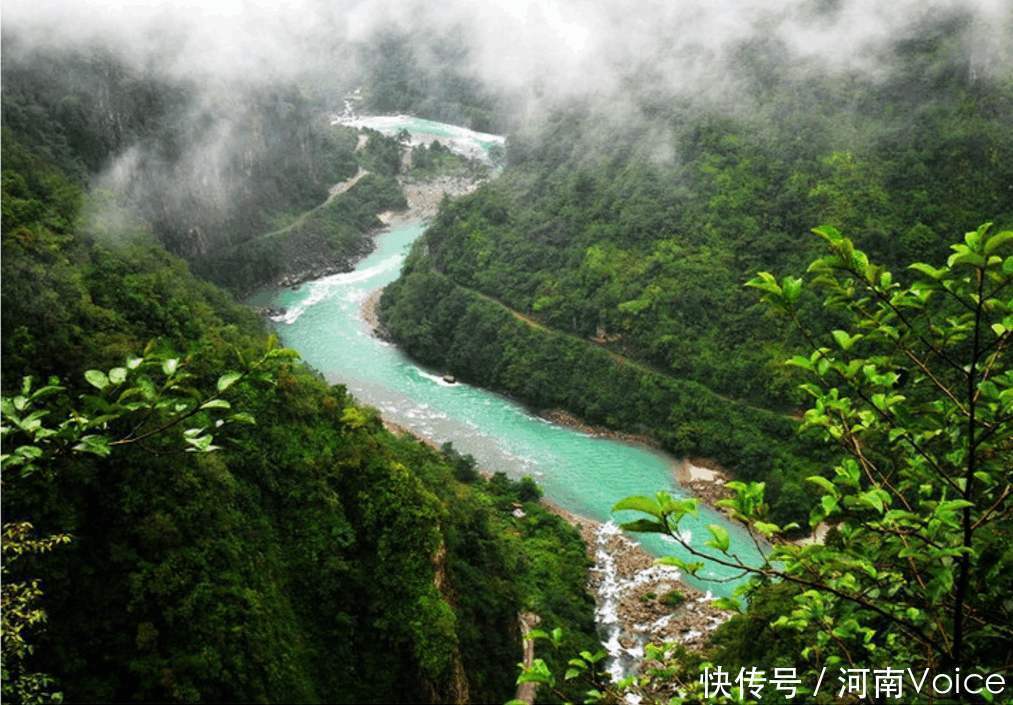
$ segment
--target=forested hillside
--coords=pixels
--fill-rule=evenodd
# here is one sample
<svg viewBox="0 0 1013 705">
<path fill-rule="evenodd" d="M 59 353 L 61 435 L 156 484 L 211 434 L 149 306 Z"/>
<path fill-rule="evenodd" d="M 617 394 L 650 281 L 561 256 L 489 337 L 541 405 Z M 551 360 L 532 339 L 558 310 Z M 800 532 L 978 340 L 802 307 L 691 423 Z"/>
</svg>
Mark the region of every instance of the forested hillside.
<svg viewBox="0 0 1013 705">
<path fill-rule="evenodd" d="M 23 147 L 45 157 L 73 178 L 91 180 L 96 190 L 82 217 L 100 237 L 122 239 L 134 236 L 138 227 L 146 228 L 167 250 L 186 259 L 198 274 L 240 292 L 288 277 L 348 269 L 350 261 L 371 249 L 369 235 L 379 224 L 374 213 L 404 207 L 403 195 L 393 179 L 401 168 L 397 142 L 374 132 L 364 150 L 356 154 L 356 131 L 328 125 L 328 101 L 293 84 L 224 86 L 208 101 L 208 87 L 192 80 L 144 71 L 111 51 L 98 49 L 37 52 L 22 50 L 16 37 L 11 37 L 3 67 L 5 128 L 15 133 Z M 355 176 L 360 168 L 370 172 L 370 177 L 337 198 L 329 199 L 330 188 Z M 319 205 L 314 217 L 305 223 L 301 215 Z"/>
<path fill-rule="evenodd" d="M 576 531 L 540 507 L 528 484 L 478 478 L 471 460 L 390 434 L 373 411 L 356 404 L 340 385 L 330 386 L 289 354 L 268 356 L 269 365 L 248 371 L 271 347 L 262 323 L 228 294 L 191 274 L 187 264 L 162 246 L 190 256 L 201 248 L 194 227 L 225 243 L 283 211 L 311 207 L 324 200 L 328 183 L 355 172 L 350 142 L 290 115 L 283 130 L 265 126 L 265 144 L 302 157 L 286 162 L 268 149 L 240 171 L 225 220 L 216 221 L 198 208 L 187 221 L 172 201 L 132 202 L 111 209 L 101 189 L 90 188 L 122 147 L 150 137 L 169 165 L 177 164 L 169 127 L 176 96 L 141 76 L 122 75 L 105 58 L 10 67 L 5 56 L 3 132 L 3 367 L 5 447 L 22 465 L 5 464 L 3 497 L 5 606 L 4 699 L 27 700 L 42 692 L 61 692 L 69 701 L 97 701 L 500 702 L 512 697 L 521 646 L 517 615 L 527 609 L 571 630 L 570 648 L 594 648 L 592 603 L 585 591 L 585 549 Z M 366 221 L 397 202 L 380 180 L 357 185 L 373 196 L 355 203 L 335 200 L 354 219 Z M 47 615 L 46 623 L 19 622 L 8 609 L 8 585 L 30 585 L 38 579 L 42 594 L 18 593 Z M 69 536 L 45 555 L 21 555 L 14 522 L 31 522 L 30 536 Z M 8 628 L 15 623 L 32 650 L 18 650 Z M 61 386 L 31 398 L 47 379 Z M 321 140 L 314 148 L 290 150 L 302 140 Z M 257 106 L 256 119 L 270 120 L 271 107 Z M 39 435 L 65 418 L 62 432 Z M 223 427 L 213 414 L 231 407 Z M 525 518 L 513 518 L 514 502 L 524 507 Z M 279 169 L 263 179 L 258 164 Z"/>
<path fill-rule="evenodd" d="M 940 261 L 953 234 L 975 228 L 985 215 L 1001 226 L 1013 221 L 1013 91 L 1006 75 L 975 65 L 963 39 L 966 19 L 958 16 L 938 19 L 892 42 L 883 75 L 821 73 L 816 67 L 786 64 L 777 43 L 753 40 L 732 54 L 743 85 L 730 102 L 665 98 L 643 76 L 631 77 L 633 107 L 603 109 L 589 100 L 510 135 L 505 174 L 473 195 L 445 209 L 421 242 L 401 281 L 384 296 L 383 314 L 392 338 L 422 359 L 541 406 L 562 405 L 596 423 L 653 435 L 674 453 L 710 456 L 747 478 L 766 478 L 784 517 L 806 505 L 798 482 L 812 453 L 799 444 L 786 420 L 799 406 L 796 377 L 780 364 L 802 341 L 771 323 L 744 282 L 760 269 L 799 273 L 816 256 L 818 244 L 808 231 L 813 224 L 835 225 L 888 266 L 915 260 Z M 475 326 L 516 331 L 516 342 L 475 345 Z M 803 302 L 807 316 L 832 321 L 809 298 Z M 519 326 L 495 301 L 538 324 Z M 550 347 L 541 326 L 560 332 Z M 610 362 L 602 349 L 624 357 Z"/>
<path fill-rule="evenodd" d="M 997 0 L 817 0 L 518 2 L 184 3 L 8 0 L 2 39 L 0 356 L 3 592 L 0 697 L 6 702 L 588 702 L 597 704 L 914 701 L 920 674 L 926 702 L 950 702 L 935 676 L 966 687 L 955 699 L 999 703 L 1009 691 L 967 691 L 969 679 L 1008 675 L 1013 661 L 1013 370 L 1013 47 L 1013 12 Z M 906 698 L 876 694 L 883 671 L 899 675 Z M 791 671 L 798 693 L 774 689 L 775 669 Z M 726 676 L 724 696 L 712 689 L 715 666 Z"/>
<path fill-rule="evenodd" d="M 358 50 L 365 68 L 362 87 L 365 106 L 370 111 L 380 113 L 406 113 L 460 125 L 482 132 L 501 133 L 509 120 L 506 102 L 468 73 L 469 51 L 467 42 L 455 31 L 389 30 L 381 33 L 371 42 Z"/>
</svg>

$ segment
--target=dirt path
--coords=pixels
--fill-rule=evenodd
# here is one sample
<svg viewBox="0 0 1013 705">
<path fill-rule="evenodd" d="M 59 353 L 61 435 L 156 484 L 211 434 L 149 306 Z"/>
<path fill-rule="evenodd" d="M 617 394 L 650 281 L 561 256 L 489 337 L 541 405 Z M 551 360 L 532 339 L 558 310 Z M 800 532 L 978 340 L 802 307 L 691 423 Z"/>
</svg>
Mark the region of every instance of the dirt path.
<svg viewBox="0 0 1013 705">
<path fill-rule="evenodd" d="M 584 344 L 596 346 L 610 355 L 614 361 L 621 365 L 628 365 L 641 371 L 658 375 L 676 381 L 689 381 L 678 377 L 663 369 L 652 364 L 630 358 L 609 348 L 606 343 L 557 329 L 547 325 L 530 316 L 514 309 L 500 300 L 494 297 L 472 288 L 457 284 L 461 288 L 466 290 L 485 300 L 500 306 L 516 318 L 531 327 L 542 331 L 563 336 Z M 756 411 L 779 415 L 798 421 L 796 417 L 756 405 L 708 389 L 711 393 L 725 401 Z"/>
<path fill-rule="evenodd" d="M 338 196 L 346 192 L 350 189 L 360 180 L 370 173 L 360 167 L 355 175 L 344 181 L 334 185 L 329 189 L 328 196 L 322 203 L 300 214 L 297 218 L 287 225 L 279 229 L 260 235 L 256 239 L 268 238 L 280 235 L 290 231 L 304 223 L 308 217 L 327 206 Z"/>
</svg>

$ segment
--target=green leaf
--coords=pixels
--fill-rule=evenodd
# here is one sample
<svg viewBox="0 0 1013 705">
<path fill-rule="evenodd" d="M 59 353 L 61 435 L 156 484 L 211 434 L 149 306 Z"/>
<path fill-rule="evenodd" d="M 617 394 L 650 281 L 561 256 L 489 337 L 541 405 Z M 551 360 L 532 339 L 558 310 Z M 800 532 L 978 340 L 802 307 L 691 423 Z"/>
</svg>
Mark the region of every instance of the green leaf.
<svg viewBox="0 0 1013 705">
<path fill-rule="evenodd" d="M 840 243 L 844 239 L 835 227 L 827 225 L 823 225 L 812 229 L 813 233 L 821 237 L 828 242 L 832 244 Z"/>
<path fill-rule="evenodd" d="M 924 274 L 934 280 L 941 280 L 946 273 L 946 269 L 944 268 L 937 269 L 925 263 L 916 263 L 909 265 L 909 268 Z"/>
<path fill-rule="evenodd" d="M 218 392 L 224 392 L 243 376 L 242 374 L 237 372 L 230 372 L 222 375 L 217 382 L 217 388 Z"/>
<path fill-rule="evenodd" d="M 829 515 L 838 509 L 838 502 L 835 497 L 828 495 L 823 495 L 821 498 L 821 505 L 826 515 Z"/>
<path fill-rule="evenodd" d="M 764 536 L 768 538 L 781 531 L 781 527 L 776 524 L 760 521 L 756 521 L 753 525 L 754 529 Z"/>
<path fill-rule="evenodd" d="M 730 538 L 726 529 L 716 524 L 712 524 L 707 527 L 714 540 L 707 541 L 705 545 L 713 547 L 723 552 L 728 552 L 730 545 Z"/>
<path fill-rule="evenodd" d="M 202 404 L 200 408 L 203 409 L 227 409 L 231 408 L 231 404 L 226 399 L 212 399 Z"/>
<path fill-rule="evenodd" d="M 785 300 L 789 303 L 794 303 L 799 299 L 802 288 L 802 278 L 787 276 L 782 279 L 782 289 Z"/>
<path fill-rule="evenodd" d="M 162 363 L 162 369 L 165 375 L 171 377 L 177 370 L 179 361 L 175 358 L 171 358 L 166 360 Z"/>
<path fill-rule="evenodd" d="M 86 371 L 84 374 L 86 381 L 93 386 L 100 390 L 106 389 L 109 385 L 109 379 L 103 371 L 92 369 Z"/>
<path fill-rule="evenodd" d="M 525 669 L 518 677 L 516 682 L 518 685 L 531 682 L 552 686 L 555 683 L 550 670 L 542 659 L 534 659 L 530 668 Z"/>
<path fill-rule="evenodd" d="M 822 488 L 825 492 L 834 496 L 835 497 L 839 496 L 838 489 L 828 479 L 817 475 L 806 477 L 806 481 L 817 485 Z"/>
<path fill-rule="evenodd" d="M 123 384 L 127 377 L 127 369 L 123 367 L 115 367 L 110 370 L 108 376 L 110 382 L 115 385 Z"/>
<path fill-rule="evenodd" d="M 629 522 L 621 523 L 620 527 L 625 531 L 641 533 L 667 533 L 667 529 L 666 525 L 658 521 L 643 519 Z"/>
<path fill-rule="evenodd" d="M 622 511 L 638 511 L 659 518 L 662 516 L 661 505 L 653 498 L 642 496 L 631 496 L 623 499 L 616 503 L 612 509 L 613 512 Z"/>
<path fill-rule="evenodd" d="M 664 556 L 656 560 L 654 564 L 663 565 L 676 567 L 691 575 L 695 575 L 698 571 L 704 567 L 704 563 L 699 561 L 689 562 L 674 556 Z"/>
<path fill-rule="evenodd" d="M 210 452 L 219 448 L 216 446 L 212 445 L 213 437 L 209 434 L 195 437 L 185 437 L 184 440 L 193 447 L 186 449 L 188 450 L 198 452 Z"/>
<path fill-rule="evenodd" d="M 91 453 L 103 457 L 108 457 L 111 452 L 110 442 L 108 437 L 99 435 L 87 435 L 82 437 L 78 443 L 72 448 L 77 451 Z"/>
<path fill-rule="evenodd" d="M 1001 247 L 1013 241 L 1013 231 L 1003 231 L 990 236 L 985 244 L 984 251 L 987 256 L 991 254 Z"/>
<path fill-rule="evenodd" d="M 742 607 L 740 603 L 733 598 L 725 597 L 721 597 L 712 601 L 711 605 L 718 609 L 732 611 L 742 613 Z"/>
<path fill-rule="evenodd" d="M 801 355 L 797 355 L 785 361 L 785 365 L 798 367 L 810 371 L 814 369 L 814 365 L 811 359 Z"/>
<path fill-rule="evenodd" d="M 842 350 L 847 351 L 859 340 L 863 337 L 861 334 L 856 334 L 852 337 L 845 331 L 839 329 L 832 331 L 832 336 Z"/>
<path fill-rule="evenodd" d="M 230 416 L 229 420 L 237 423 L 241 423 L 251 425 L 255 425 L 256 423 L 255 417 L 251 414 L 247 412 L 239 412 Z"/>
<path fill-rule="evenodd" d="M 884 505 L 883 500 L 876 490 L 869 490 L 859 495 L 858 499 L 863 503 L 875 509 L 881 514 L 884 510 Z"/>
</svg>

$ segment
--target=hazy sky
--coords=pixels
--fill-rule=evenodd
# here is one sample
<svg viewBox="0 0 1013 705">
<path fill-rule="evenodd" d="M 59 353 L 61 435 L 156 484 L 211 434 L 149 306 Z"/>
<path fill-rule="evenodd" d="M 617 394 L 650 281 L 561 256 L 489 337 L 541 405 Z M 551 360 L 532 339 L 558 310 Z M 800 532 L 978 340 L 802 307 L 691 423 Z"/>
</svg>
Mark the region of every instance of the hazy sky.
<svg viewBox="0 0 1013 705">
<path fill-rule="evenodd" d="M 366 42 L 378 30 L 391 27 L 437 31 L 458 30 L 468 43 L 471 59 L 464 70 L 496 87 L 517 91 L 537 82 L 557 95 L 620 89 L 625 72 L 647 58 L 660 67 L 673 88 L 693 90 L 716 80 L 715 65 L 724 48 L 754 36 L 779 39 L 793 56 L 834 68 L 855 68 L 875 72 L 884 40 L 909 31 L 923 18 L 962 9 L 974 14 L 973 42 L 985 63 L 997 60 L 1013 31 L 1012 0 L 645 0 L 452 0 L 441 2 L 426 0 L 149 0 L 143 1 L 79 0 L 8 0 L 3 7 L 4 27 L 36 44 L 62 45 L 98 42 L 117 48 L 132 59 L 176 75 L 211 75 L 219 78 L 253 80 L 295 76 L 308 69 L 348 71 L 354 58 L 346 42 Z M 828 18 L 816 19 L 814 6 L 836 7 Z"/>
</svg>

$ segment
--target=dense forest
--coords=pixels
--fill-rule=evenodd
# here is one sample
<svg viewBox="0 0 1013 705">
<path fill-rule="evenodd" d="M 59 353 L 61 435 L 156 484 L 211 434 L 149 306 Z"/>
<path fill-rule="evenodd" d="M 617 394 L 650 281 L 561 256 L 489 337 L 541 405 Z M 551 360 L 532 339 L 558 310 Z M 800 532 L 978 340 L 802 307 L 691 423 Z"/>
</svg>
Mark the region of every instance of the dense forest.
<svg viewBox="0 0 1013 705">
<path fill-rule="evenodd" d="M 350 14 L 348 41 L 309 2 L 256 38 L 279 72 L 189 71 L 167 61 L 178 25 L 140 61 L 125 41 L 39 41 L 5 26 L 2 74 L 2 239 L 3 699 L 12 702 L 505 702 L 526 692 L 535 702 L 645 703 L 786 702 L 781 691 L 751 689 L 734 674 L 783 667 L 799 677 L 797 702 L 865 702 L 843 677 L 847 669 L 942 673 L 1009 674 L 1013 657 L 1013 477 L 1013 298 L 1013 89 L 1006 45 L 993 52 L 969 2 L 915 14 L 854 64 L 797 50 L 778 26 L 784 18 L 840 27 L 846 0 L 804 0 L 701 58 L 714 85 L 673 86 L 681 42 L 640 43 L 618 32 L 629 9 L 620 1 L 600 47 L 591 32 L 516 45 L 545 55 L 503 58 L 498 75 L 535 70 L 533 82 L 491 80 L 479 43 L 511 27 L 469 27 L 471 7 L 395 4 L 391 15 Z M 474 394 L 462 381 L 500 392 L 536 413 L 562 409 L 586 424 L 641 437 L 663 451 L 667 480 L 672 458 L 723 468 L 732 479 L 708 501 L 725 516 L 687 532 L 703 501 L 680 491 L 614 498 L 612 517 L 627 536 L 658 534 L 683 557 L 637 555 L 671 583 L 717 564 L 737 587 L 722 597 L 687 600 L 680 587 L 639 600 L 673 608 L 646 630 L 706 608 L 677 638 L 704 629 L 707 643 L 607 643 L 599 608 L 618 559 L 584 538 L 532 479 L 485 472 L 454 443 L 428 444 L 402 430 L 288 349 L 241 296 L 350 270 L 370 251 L 388 213 L 406 210 L 412 186 L 439 179 L 479 184 L 469 195 L 444 199 L 378 302 L 379 345 L 399 347 L 432 383 Z M 366 113 L 405 113 L 508 136 L 503 165 L 464 158 L 443 145 L 331 124 L 349 94 Z M 572 42 L 614 60 L 635 45 L 634 59 L 564 86 L 554 72 Z M 637 667 L 613 679 L 605 649 L 633 656 Z M 524 34 L 557 25 L 552 9 L 532 11 Z M 707 678 L 716 665 L 732 677 L 722 695 Z M 1010 696 L 963 693 L 962 700 L 991 703 Z M 735 551 L 738 540 L 756 547 L 756 561 Z"/>
<path fill-rule="evenodd" d="M 659 98 L 647 85 L 621 117 L 586 104 L 559 111 L 545 122 L 509 135 L 508 167 L 500 178 L 444 210 L 417 247 L 401 281 L 385 293 L 382 315 L 393 339 L 424 361 L 512 394 L 538 407 L 563 406 L 595 423 L 653 436 L 675 454 L 710 457 L 747 479 L 768 479 L 770 497 L 782 518 L 806 516 L 808 505 L 802 481 L 822 459 L 793 433 L 788 418 L 799 408 L 798 375 L 780 365 L 802 342 L 797 335 L 773 325 L 744 282 L 761 269 L 798 273 L 819 253 L 816 239 L 805 233 L 815 224 L 835 225 L 887 266 L 944 258 L 953 234 L 976 228 L 984 214 L 1001 226 L 1013 222 L 1013 131 L 1009 130 L 1013 93 L 1005 75 L 976 71 L 960 38 L 966 20 L 956 16 L 899 36 L 889 50 L 889 74 L 874 80 L 785 65 L 777 44 L 758 41 L 743 46 L 730 61 L 750 76 L 737 105 Z M 488 346 L 471 334 L 476 328 L 511 331 Z M 805 302 L 805 315 L 832 321 L 813 298 Z"/>
<path fill-rule="evenodd" d="M 530 609 L 571 630 L 571 649 L 594 648 L 593 604 L 584 589 L 587 559 L 577 531 L 539 505 L 530 483 L 480 478 L 471 459 L 387 432 L 376 414 L 286 355 L 231 389 L 230 398 L 193 411 L 194 428 L 208 427 L 214 408 L 231 403 L 241 420 L 215 432 L 219 449 L 208 453 L 210 438 L 176 428 L 148 435 L 174 413 L 172 403 L 125 402 L 127 369 L 152 356 L 166 362 L 138 378 L 134 392 L 158 401 L 175 374 L 184 386 L 183 408 L 262 355 L 270 342 L 261 320 L 214 285 L 198 279 L 167 247 L 191 257 L 196 240 L 177 238 L 198 226 L 215 243 L 227 242 L 246 227 L 325 199 L 326 187 L 363 165 L 375 174 L 335 200 L 320 230 L 330 237 L 338 220 L 371 230 L 376 212 L 397 207 L 403 196 L 374 148 L 356 158 L 344 134 L 320 138 L 339 151 L 296 150 L 309 161 L 284 163 L 260 153 L 276 170 L 272 179 L 241 181 L 258 210 L 236 209 L 215 227 L 199 212 L 184 226 L 171 202 L 125 203 L 121 219 L 103 200 L 110 195 L 89 187 L 127 141 L 151 138 L 154 151 L 171 148 L 166 87 L 122 72 L 104 56 L 82 61 L 33 59 L 30 67 L 5 60 L 3 114 L 3 363 L 5 451 L 32 462 L 4 469 L 5 699 L 26 700 L 60 691 L 69 700 L 376 702 L 469 700 L 500 703 L 512 695 L 521 648 L 518 613 Z M 97 415 L 104 439 L 146 438 L 123 446 L 39 435 L 40 424 Z M 12 621 L 7 588 L 38 580 L 46 627 Z M 14 556 L 16 548 L 48 536 L 69 536 L 49 554 Z M 267 131 L 270 140 L 297 140 L 313 121 L 291 120 L 294 133 Z M 27 414 L 28 395 L 49 379 L 42 408 Z M 32 649 L 7 651 L 13 627 Z M 33 526 L 21 544 L 13 527 L 27 521 Z M 242 288 L 257 282 L 256 273 L 227 282 Z M 511 516 L 516 503 L 527 512 L 522 520 Z"/>
</svg>

